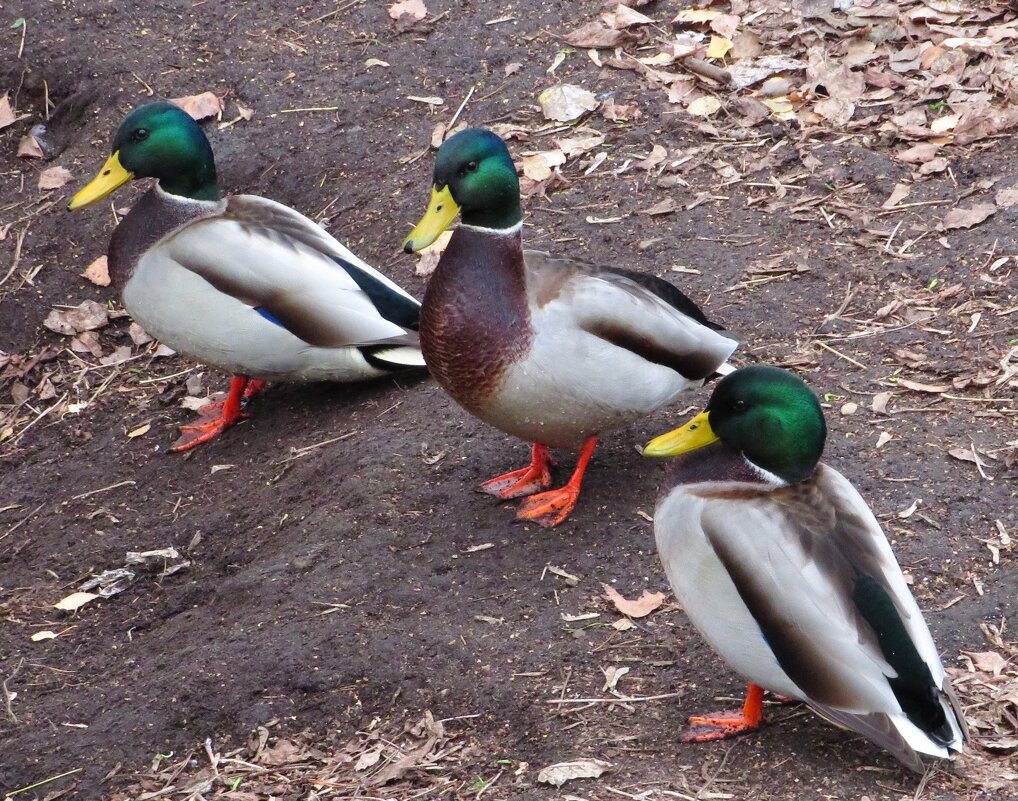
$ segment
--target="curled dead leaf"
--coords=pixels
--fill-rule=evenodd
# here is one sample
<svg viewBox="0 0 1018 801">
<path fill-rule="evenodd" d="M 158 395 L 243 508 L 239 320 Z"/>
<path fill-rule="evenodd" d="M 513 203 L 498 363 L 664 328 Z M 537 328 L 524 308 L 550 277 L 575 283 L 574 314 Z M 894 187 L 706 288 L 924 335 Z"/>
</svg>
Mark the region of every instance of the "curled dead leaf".
<svg viewBox="0 0 1018 801">
<path fill-rule="evenodd" d="M 588 758 L 550 765 L 540 770 L 537 778 L 538 782 L 550 784 L 559 787 L 569 781 L 582 778 L 598 778 L 613 767 L 611 763 L 601 760 Z"/>
<path fill-rule="evenodd" d="M 687 105 L 686 110 L 691 116 L 707 117 L 716 114 L 722 107 L 721 101 L 716 97 L 709 95 L 704 95 L 694 99 Z"/>
<path fill-rule="evenodd" d="M 127 433 L 127 438 L 136 438 L 142 436 L 147 433 L 151 428 L 151 423 L 147 423 Z"/>
<path fill-rule="evenodd" d="M 16 155 L 20 158 L 46 158 L 42 148 L 36 140 L 31 134 L 27 134 L 20 139 Z"/>
<path fill-rule="evenodd" d="M 621 3 L 619 3 L 613 12 L 602 15 L 608 25 L 615 30 L 622 30 L 629 27 L 644 25 L 655 24 L 655 20 Z"/>
<path fill-rule="evenodd" d="M 640 213 L 650 216 L 658 216 L 670 214 L 674 212 L 678 209 L 678 205 L 673 198 L 668 197 L 648 208 L 641 211 Z"/>
<path fill-rule="evenodd" d="M 108 269 L 108 257 L 104 255 L 99 257 L 89 264 L 81 275 L 97 286 L 109 286 L 111 281 Z"/>
<path fill-rule="evenodd" d="M 64 309 L 52 309 L 42 324 L 50 330 L 60 334 L 71 335 L 103 327 L 109 322 L 108 311 L 104 305 L 92 300 L 86 300 L 75 307 Z"/>
<path fill-rule="evenodd" d="M 1009 662 L 1000 654 L 994 651 L 982 652 L 973 652 L 963 651 L 963 653 L 971 659 L 975 668 L 980 671 L 990 673 L 994 676 L 999 676 Z"/>
<path fill-rule="evenodd" d="M 526 177 L 536 181 L 542 181 L 552 176 L 555 167 L 560 166 L 566 163 L 566 157 L 562 150 L 555 150 L 545 151 L 522 157 L 523 172 Z"/>
<path fill-rule="evenodd" d="M 179 107 L 190 115 L 193 119 L 200 121 L 214 116 L 221 119 L 223 108 L 222 101 L 215 93 L 208 91 L 200 94 L 171 99 L 170 102 Z"/>
<path fill-rule="evenodd" d="M 9 93 L 5 93 L 0 99 L 0 130 L 15 123 L 18 119 L 14 112 L 9 99 Z"/>
<path fill-rule="evenodd" d="M 578 118 L 586 113 L 597 109 L 599 102 L 593 93 L 581 87 L 569 84 L 559 84 L 542 91 L 538 97 L 545 118 L 555 121 L 567 122 Z"/>
<path fill-rule="evenodd" d="M 414 21 L 420 21 L 424 19 L 428 13 L 423 0 L 403 0 L 388 7 L 388 13 L 391 18 L 398 21 L 402 17 L 408 17 Z"/>
<path fill-rule="evenodd" d="M 981 223 L 997 212 L 997 205 L 990 203 L 981 203 L 970 207 L 951 209 L 945 216 L 942 222 L 943 230 L 964 229 L 970 228 Z"/>
<path fill-rule="evenodd" d="M 644 591 L 638 600 L 628 600 L 608 584 L 602 584 L 606 596 L 619 612 L 632 618 L 643 618 L 650 614 L 657 609 L 664 603 L 665 597 L 664 593 Z"/>
<path fill-rule="evenodd" d="M 73 176 L 70 171 L 61 166 L 54 166 L 42 171 L 39 175 L 37 185 L 39 190 L 49 190 L 58 189 L 62 187 L 72 180 Z"/>
<path fill-rule="evenodd" d="M 896 385 L 901 386 L 914 391 L 936 394 L 946 392 L 950 387 L 947 385 L 933 385 L 898 377 L 896 381 Z"/>
<path fill-rule="evenodd" d="M 427 276 L 434 272 L 440 259 L 452 236 L 452 230 L 446 230 L 430 245 L 419 252 L 419 259 L 415 269 L 415 274 L 421 276 Z"/>
<path fill-rule="evenodd" d="M 64 611 L 74 611 L 99 597 L 98 595 L 91 593 L 81 591 L 72 593 L 54 604 L 54 608 Z"/>
<path fill-rule="evenodd" d="M 592 21 L 569 33 L 563 38 L 566 43 L 579 48 L 614 48 L 634 41 L 634 36 L 626 31 L 608 28 L 602 21 Z"/>
</svg>

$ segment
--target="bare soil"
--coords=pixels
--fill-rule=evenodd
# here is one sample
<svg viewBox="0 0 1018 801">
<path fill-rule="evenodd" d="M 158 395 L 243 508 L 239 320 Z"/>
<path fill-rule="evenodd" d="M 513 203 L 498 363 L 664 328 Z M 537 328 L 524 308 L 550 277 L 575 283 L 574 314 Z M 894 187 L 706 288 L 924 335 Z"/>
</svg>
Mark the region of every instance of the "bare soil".
<svg viewBox="0 0 1018 801">
<path fill-rule="evenodd" d="M 40 325 L 53 305 L 117 299 L 78 275 L 105 247 L 113 222 L 107 206 L 72 215 L 63 209 L 68 193 L 99 168 L 122 113 L 153 96 L 174 97 L 210 90 L 226 97 L 226 122 L 239 101 L 256 115 L 222 130 L 207 124 L 225 189 L 269 196 L 322 220 L 356 252 L 420 296 L 425 282 L 397 245 L 426 204 L 432 163 L 431 132 L 475 88 L 461 118 L 476 126 L 511 121 L 538 130 L 537 91 L 562 79 L 637 105 L 644 115 L 630 123 L 593 122 L 607 137 L 608 166 L 586 177 L 577 166 L 564 171 L 568 184 L 527 200 L 529 245 L 668 276 L 741 337 L 740 359 L 794 366 L 826 400 L 831 434 L 826 457 L 856 483 L 884 523 L 948 665 L 965 667 L 959 653 L 991 651 L 981 624 L 1002 629 L 1017 613 L 1018 568 L 1008 547 L 994 564 L 987 542 L 1018 531 L 1016 468 L 1007 464 L 1018 408 L 1012 388 L 970 380 L 994 372 L 1016 339 L 1014 260 L 990 272 L 998 258 L 1018 256 L 1015 206 L 968 231 L 937 232 L 937 221 L 961 198 L 1018 182 L 1018 145 L 1006 138 L 951 151 L 952 172 L 923 182 L 908 201 L 929 202 L 863 225 L 852 210 L 876 211 L 908 170 L 885 151 L 831 138 L 811 152 L 822 164 L 807 172 L 794 149 L 776 126 L 767 142 L 710 139 L 629 72 L 600 69 L 580 52 L 547 75 L 561 35 L 602 10 L 596 1 L 432 2 L 424 24 L 394 24 L 380 2 L 120 3 L 81 0 L 12 2 L 0 18 L 0 87 L 38 119 L 47 93 L 56 102 L 87 83 L 100 93 L 57 163 L 72 171 L 75 184 L 49 193 L 35 189 L 42 162 L 13 156 L 32 119 L 0 131 L 2 274 L 26 228 L 17 269 L 0 291 L 0 350 L 28 360 L 50 348 L 52 357 L 0 383 L 0 412 L 14 410 L 13 385 L 55 384 L 55 398 L 32 397 L 12 439 L 0 445 L 0 679 L 7 679 L 7 710 L 0 709 L 0 790 L 8 792 L 68 771 L 78 772 L 15 798 L 135 798 L 157 765 L 178 765 L 185 776 L 207 764 L 205 748 L 241 747 L 253 730 L 325 750 L 376 728 L 398 732 L 430 711 L 459 751 L 399 784 L 337 797 L 565 798 L 901 799 L 1018 798 L 1018 790 L 987 788 L 971 776 L 1006 770 L 985 752 L 923 784 L 869 744 L 793 707 L 775 707 L 772 726 L 727 744 L 686 746 L 678 740 L 686 715 L 734 702 L 742 689 L 672 604 L 620 632 L 602 582 L 630 597 L 667 588 L 654 548 L 651 522 L 659 470 L 633 449 L 706 402 L 706 392 L 603 440 L 573 519 L 553 532 L 514 523 L 511 507 L 474 492 L 477 482 L 523 463 L 528 449 L 462 413 L 429 379 L 346 386 L 275 386 L 253 404 L 251 419 L 187 457 L 166 454 L 176 425 L 192 416 L 178 405 L 193 362 L 138 349 L 135 361 L 107 367 Z M 51 607 L 92 574 L 124 565 L 125 552 L 177 547 L 191 566 L 66 614 Z M 655 143 L 674 149 L 710 145 L 744 177 L 725 186 L 708 158 L 686 165 L 683 184 L 662 187 L 651 172 L 613 170 L 647 155 Z M 536 781 L 540 767 L 582 756 L 608 760 L 613 771 L 557 789 Z M 887 234 L 901 220 L 931 229 L 903 258 L 887 251 Z M 629 667 L 616 688 L 626 697 L 670 696 L 628 703 L 561 704 L 561 699 L 607 699 L 604 669 Z M 122 317 L 99 333 L 106 352 L 131 343 Z M 894 375 L 950 390 L 917 392 L 888 380 Z M 983 468 L 948 453 L 972 448 L 987 452 Z M 670 196 L 678 212 L 656 217 L 640 213 Z M 28 20 L 23 57 L 15 58 L 22 31 L 6 27 L 18 16 Z M 910 301 L 870 330 L 878 311 L 896 300 Z M 781 198 L 771 178 L 803 173 Z M 537 133 L 511 148 L 540 150 L 548 139 Z M 64 403 L 21 435 L 21 428 L 67 393 Z M 886 414 L 871 410 L 875 395 L 892 391 Z M 142 186 L 116 195 L 115 207 L 128 206 Z M 818 207 L 794 208 L 806 195 L 825 199 Z M 408 97 L 444 97 L 435 109 Z M 310 786 L 294 784 L 291 797 L 309 797 Z M 226 378 L 206 371 L 212 390 Z M 42 629 L 60 636 L 33 643 Z"/>
</svg>

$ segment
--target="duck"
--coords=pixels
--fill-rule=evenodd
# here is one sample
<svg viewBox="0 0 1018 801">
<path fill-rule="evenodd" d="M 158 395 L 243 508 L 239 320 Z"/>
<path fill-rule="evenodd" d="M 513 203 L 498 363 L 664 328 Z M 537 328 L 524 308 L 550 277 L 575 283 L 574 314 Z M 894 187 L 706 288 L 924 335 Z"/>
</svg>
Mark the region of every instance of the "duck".
<svg viewBox="0 0 1018 801">
<path fill-rule="evenodd" d="M 271 381 L 357 381 L 425 368 L 418 335 L 420 303 L 402 288 L 363 261 L 314 222 L 286 205 L 251 194 L 224 196 L 219 185 L 213 151 L 204 131 L 190 115 L 170 102 L 157 101 L 137 107 L 125 116 L 113 138 L 112 153 L 95 177 L 70 199 L 69 210 L 81 209 L 99 201 L 133 179 L 154 178 L 155 182 L 120 221 L 107 246 L 110 278 L 129 314 L 151 335 L 173 349 L 233 375 L 226 400 L 202 408 L 199 422 L 183 426 L 171 451 L 184 452 L 213 439 L 247 415 L 246 404 Z"/>
<path fill-rule="evenodd" d="M 962 751 L 968 737 L 966 722 L 927 625 L 876 517 L 852 483 L 834 468 L 820 461 L 827 437 L 825 418 L 817 397 L 800 378 L 780 368 L 756 364 L 736 370 L 718 382 L 704 411 L 682 426 L 647 443 L 645 456 L 671 459 L 653 518 L 658 553 L 678 602 L 705 640 L 749 684 L 742 709 L 691 718 L 683 739 L 689 743 L 716 740 L 758 729 L 763 723 L 764 690 L 805 702 L 823 718 L 857 733 L 885 749 L 906 766 L 922 773 L 921 755 L 949 759 Z"/>
<path fill-rule="evenodd" d="M 449 137 L 436 153 L 430 202 L 424 215 L 404 241 L 404 251 L 417 252 L 430 245 L 460 216 L 424 292 L 419 340 L 431 374 L 456 403 L 487 424 L 531 443 L 531 461 L 527 466 L 484 481 L 479 489 L 503 500 L 524 498 L 516 518 L 551 528 L 564 522 L 576 506 L 584 475 L 601 433 L 626 426 L 667 404 L 725 368 L 738 343 L 720 331 L 690 298 L 662 278 L 617 266 L 599 266 L 580 259 L 522 249 L 523 216 L 517 172 L 505 142 L 491 130 L 470 127 Z M 566 484 L 552 490 L 552 448 L 580 451 L 576 467 Z"/>
</svg>

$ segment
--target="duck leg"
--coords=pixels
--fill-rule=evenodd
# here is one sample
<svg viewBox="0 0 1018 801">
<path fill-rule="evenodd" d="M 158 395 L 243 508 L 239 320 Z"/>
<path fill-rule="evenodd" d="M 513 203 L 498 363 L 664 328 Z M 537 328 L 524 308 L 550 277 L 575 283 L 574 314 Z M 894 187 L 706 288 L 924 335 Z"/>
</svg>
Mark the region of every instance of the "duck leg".
<svg viewBox="0 0 1018 801">
<path fill-rule="evenodd" d="M 517 519 L 529 520 L 545 527 L 553 527 L 562 523 L 572 511 L 576 505 L 584 475 L 597 443 L 597 437 L 590 437 L 583 445 L 576 467 L 570 479 L 563 487 L 533 495 L 525 500 L 520 506 L 517 513 Z"/>
<path fill-rule="evenodd" d="M 764 719 L 762 702 L 764 689 L 750 682 L 742 709 L 726 711 L 705 716 L 694 716 L 689 718 L 690 729 L 682 737 L 683 742 L 706 742 L 725 739 L 757 729 L 762 725 Z"/>
<path fill-rule="evenodd" d="M 547 446 L 535 443 L 532 447 L 532 459 L 528 467 L 506 473 L 486 481 L 479 486 L 482 491 L 507 500 L 526 496 L 549 488 L 552 480 L 549 467 L 555 465 Z"/>
<path fill-rule="evenodd" d="M 244 375 L 234 375 L 231 380 L 231 385 L 225 400 L 208 404 L 200 410 L 199 422 L 180 426 L 180 436 L 169 449 L 173 452 L 185 452 L 213 439 L 240 420 L 247 416 L 244 409 L 250 398 L 264 390 L 268 383 L 263 380 L 252 379 Z"/>
</svg>

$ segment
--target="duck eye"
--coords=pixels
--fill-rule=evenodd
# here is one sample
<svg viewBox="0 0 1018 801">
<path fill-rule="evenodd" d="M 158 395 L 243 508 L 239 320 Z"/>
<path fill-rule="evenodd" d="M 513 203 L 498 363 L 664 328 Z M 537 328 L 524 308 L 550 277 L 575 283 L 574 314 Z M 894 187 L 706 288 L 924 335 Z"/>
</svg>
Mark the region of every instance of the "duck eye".
<svg viewBox="0 0 1018 801">
<path fill-rule="evenodd" d="M 479 166 L 478 162 L 475 160 L 469 162 L 464 166 L 463 171 L 464 174 L 476 172 Z"/>
<path fill-rule="evenodd" d="M 148 138 L 149 133 L 148 129 L 141 128 L 134 131 L 131 135 L 130 139 L 134 142 L 141 142 Z"/>
<path fill-rule="evenodd" d="M 738 411 L 742 411 L 746 409 L 746 402 L 740 399 L 733 401 L 732 406 L 733 410 Z"/>
</svg>

